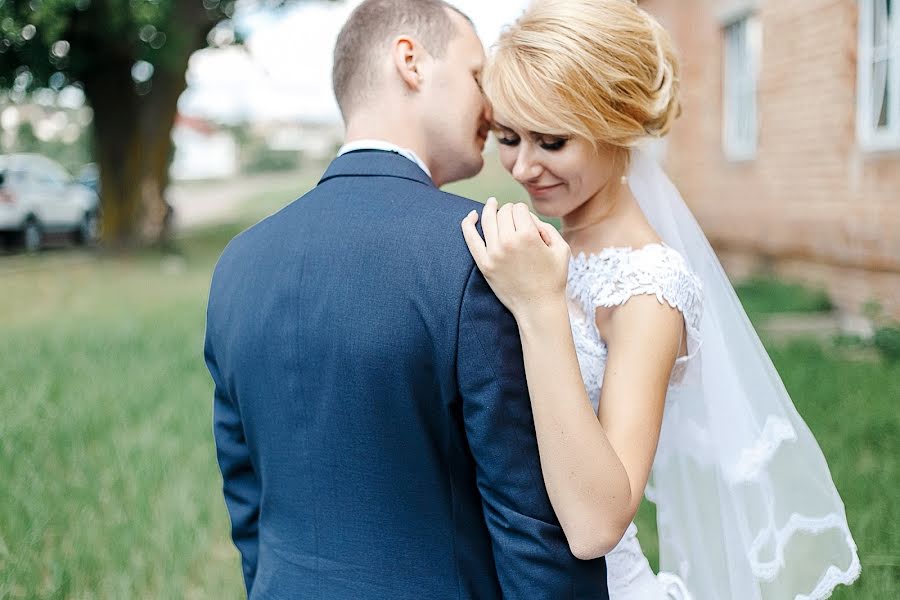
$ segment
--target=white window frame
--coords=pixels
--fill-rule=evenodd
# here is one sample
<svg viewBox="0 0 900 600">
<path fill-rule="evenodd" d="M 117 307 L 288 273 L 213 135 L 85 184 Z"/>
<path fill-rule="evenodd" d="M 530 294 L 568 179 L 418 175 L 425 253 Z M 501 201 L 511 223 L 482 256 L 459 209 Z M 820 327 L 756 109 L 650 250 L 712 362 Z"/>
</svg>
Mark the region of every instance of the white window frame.
<svg viewBox="0 0 900 600">
<path fill-rule="evenodd" d="M 758 88 L 761 48 L 761 25 L 758 17 L 752 9 L 732 12 L 727 19 L 722 19 L 723 33 L 723 103 L 722 146 L 726 158 L 732 161 L 742 161 L 755 159 L 757 152 L 759 123 L 758 108 Z"/>
<path fill-rule="evenodd" d="M 892 15 L 887 16 L 887 0 L 859 0 L 858 60 L 857 71 L 857 135 L 860 146 L 868 151 L 900 150 L 900 1 L 892 0 Z M 887 91 L 888 104 L 886 113 L 887 123 L 883 126 L 878 125 L 881 113 L 875 109 L 876 87 L 880 88 L 877 95 L 884 96 L 883 90 Z M 873 76 L 874 65 L 879 62 L 886 62 L 883 83 Z M 876 23 L 882 28 L 885 44 L 875 47 L 875 33 Z"/>
</svg>

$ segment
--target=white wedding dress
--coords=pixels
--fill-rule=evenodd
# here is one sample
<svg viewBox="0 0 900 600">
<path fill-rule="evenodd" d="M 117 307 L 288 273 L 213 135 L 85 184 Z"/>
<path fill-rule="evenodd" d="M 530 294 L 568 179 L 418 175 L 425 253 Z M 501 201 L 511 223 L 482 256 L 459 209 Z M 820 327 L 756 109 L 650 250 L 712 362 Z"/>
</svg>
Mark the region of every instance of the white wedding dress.
<svg viewBox="0 0 900 600">
<path fill-rule="evenodd" d="M 708 240 L 667 175 L 654 160 L 637 147 L 632 149 L 627 182 L 644 215 L 663 242 L 638 248 L 610 248 L 571 259 L 568 286 L 571 324 L 585 387 L 595 411 L 600 407 L 607 349 L 596 327 L 595 316 L 598 307 L 620 306 L 636 295 L 650 295 L 680 311 L 684 317 L 686 354 L 677 359 L 668 388 L 659 442 L 645 495 L 656 504 L 660 573 L 654 575 L 638 541 L 633 523 L 606 560 L 611 599 L 620 600 L 825 600 L 838 585 L 851 585 L 860 575 L 860 561 L 842 502 L 820 447 L 796 409 Z"/>
<path fill-rule="evenodd" d="M 700 345 L 699 332 L 702 292 L 699 280 L 676 251 L 662 244 L 652 244 L 638 249 L 624 248 L 607 248 L 596 254 L 581 254 L 571 260 L 568 278 L 568 293 L 570 300 L 570 317 L 578 359 L 588 396 L 596 413 L 598 409 L 606 362 L 607 348 L 598 331 L 594 319 L 596 308 L 622 305 L 635 295 L 649 294 L 679 310 L 685 318 L 687 337 L 687 353 L 676 361 L 670 387 L 678 386 L 689 362 L 694 358 Z M 639 544 L 636 526 L 632 523 L 615 549 L 606 556 L 610 600 L 685 600 L 691 598 L 681 578 L 674 574 L 664 572 L 657 575 L 653 572 Z"/>
<path fill-rule="evenodd" d="M 652 295 L 683 313 L 685 324 L 687 354 L 677 359 L 668 388 L 659 442 L 645 495 L 656 504 L 661 574 L 655 576 L 642 552 L 633 523 L 607 560 L 611 600 L 825 600 L 838 585 L 850 585 L 860 575 L 860 561 L 842 503 L 821 450 L 794 405 L 711 246 L 679 194 L 660 166 L 642 150 L 633 148 L 627 182 L 649 223 L 664 242 L 639 248 L 611 248 L 571 259 L 568 281 L 571 326 L 586 391 L 596 412 L 601 398 L 607 350 L 594 322 L 597 308 L 619 306 L 635 295 Z"/>
</svg>

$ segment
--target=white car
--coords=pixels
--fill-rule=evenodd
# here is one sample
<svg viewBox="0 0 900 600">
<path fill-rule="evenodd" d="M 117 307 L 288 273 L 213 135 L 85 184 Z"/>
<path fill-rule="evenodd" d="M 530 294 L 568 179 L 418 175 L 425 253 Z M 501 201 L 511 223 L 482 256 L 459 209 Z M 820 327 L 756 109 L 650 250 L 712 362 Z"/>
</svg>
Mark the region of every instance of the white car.
<svg viewBox="0 0 900 600">
<path fill-rule="evenodd" d="M 85 244 L 95 242 L 99 227 L 99 199 L 94 191 L 76 182 L 64 168 L 53 160 L 37 154 L 10 154 L 0 156 L 0 234 L 18 235 L 27 252 L 35 252 L 40 249 L 47 234 L 60 233 L 74 233 L 78 242 Z"/>
</svg>

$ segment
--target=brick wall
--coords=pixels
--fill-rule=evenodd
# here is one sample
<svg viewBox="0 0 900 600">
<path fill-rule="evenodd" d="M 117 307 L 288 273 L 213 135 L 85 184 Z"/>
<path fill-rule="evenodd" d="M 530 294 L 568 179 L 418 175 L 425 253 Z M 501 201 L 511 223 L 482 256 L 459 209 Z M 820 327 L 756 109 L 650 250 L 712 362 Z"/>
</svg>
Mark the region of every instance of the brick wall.
<svg viewBox="0 0 900 600">
<path fill-rule="evenodd" d="M 727 267 L 753 263 L 789 278 L 825 287 L 839 307 L 854 312 L 873 299 L 896 318 L 900 318 L 900 152 L 874 154 L 860 150 L 856 137 L 857 0 L 759 0 L 756 4 L 763 37 L 758 99 L 759 138 L 756 158 L 743 162 L 731 162 L 724 158 L 721 141 L 722 107 L 723 33 L 719 16 L 730 0 L 645 0 L 640 3 L 670 30 L 682 57 L 684 113 L 669 139 L 666 166 Z"/>
</svg>

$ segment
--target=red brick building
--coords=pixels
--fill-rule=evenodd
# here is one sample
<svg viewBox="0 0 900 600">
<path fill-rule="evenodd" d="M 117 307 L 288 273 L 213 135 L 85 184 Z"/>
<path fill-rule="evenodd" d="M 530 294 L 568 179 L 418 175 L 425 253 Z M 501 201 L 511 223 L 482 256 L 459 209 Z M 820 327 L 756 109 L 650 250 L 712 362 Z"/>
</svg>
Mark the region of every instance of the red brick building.
<svg viewBox="0 0 900 600">
<path fill-rule="evenodd" d="M 825 287 L 839 307 L 857 313 L 866 302 L 877 301 L 887 314 L 900 319 L 900 0 L 642 0 L 641 5 L 658 17 L 672 34 L 681 56 L 684 111 L 668 141 L 665 164 L 727 267 L 736 277 L 763 267 L 783 277 Z"/>
</svg>

